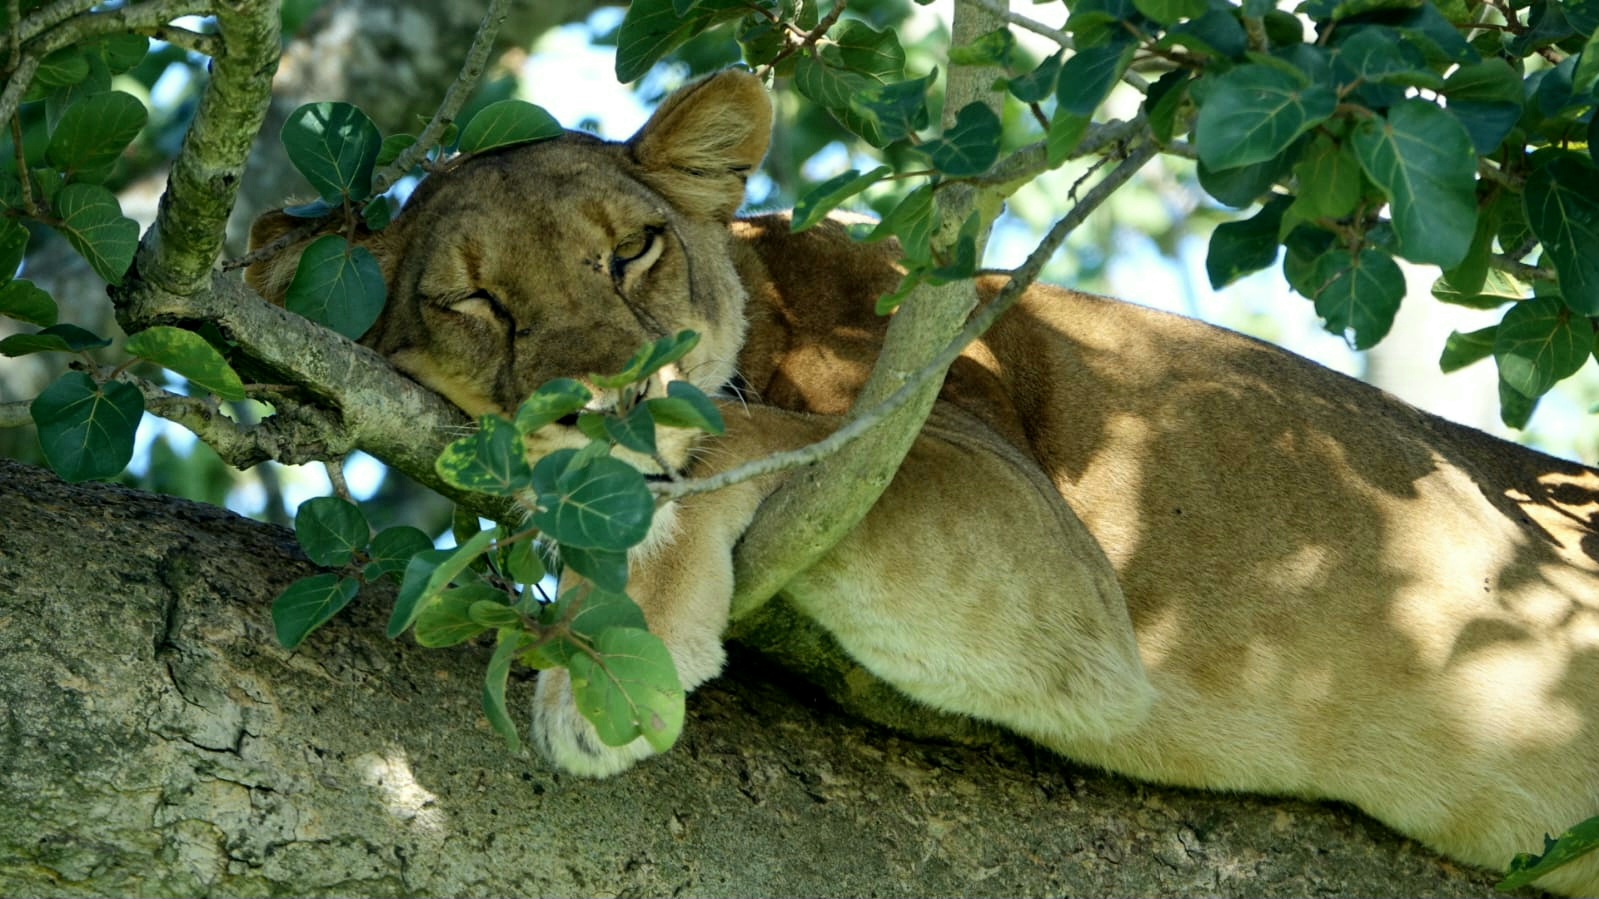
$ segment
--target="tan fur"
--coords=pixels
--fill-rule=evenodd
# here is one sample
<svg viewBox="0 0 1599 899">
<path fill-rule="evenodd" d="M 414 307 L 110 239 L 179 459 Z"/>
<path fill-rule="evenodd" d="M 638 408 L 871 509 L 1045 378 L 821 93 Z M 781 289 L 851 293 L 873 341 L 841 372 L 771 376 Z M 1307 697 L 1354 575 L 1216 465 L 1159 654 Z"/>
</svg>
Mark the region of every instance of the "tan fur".
<svg viewBox="0 0 1599 899">
<path fill-rule="evenodd" d="M 950 371 L 939 406 L 896 481 L 860 528 L 787 592 L 870 670 L 926 704 L 999 722 L 1075 759 L 1163 783 L 1345 800 L 1452 857 L 1496 868 L 1599 807 L 1599 474 L 1446 422 L 1279 349 L 1197 322 L 1056 288 L 1037 287 Z M 881 344 L 884 322 L 871 313 L 874 297 L 897 282 L 892 248 L 854 245 L 837 221 L 794 235 L 781 215 L 729 222 L 743 176 L 764 151 L 769 105 L 751 76 L 725 72 L 676 95 L 627 145 L 575 136 L 470 160 L 429 180 L 389 231 L 368 238 L 392 284 L 391 308 L 367 342 L 468 410 L 509 409 L 543 379 L 610 370 L 644 340 L 687 326 L 707 336 L 682 373 L 708 390 L 740 373 L 758 404 L 727 407 L 727 437 L 673 443 L 667 461 L 700 474 L 821 436 L 849 406 Z M 634 565 L 634 592 L 691 688 L 720 670 L 734 544 L 777 478 L 677 503 Z M 603 747 L 572 709 L 568 686 L 560 673 L 541 678 L 534 733 L 559 766 L 589 774 L 610 774 L 648 754 L 647 746 Z M 1599 859 L 1584 859 L 1539 884 L 1570 894 L 1599 894 Z M 609 265 L 652 226 L 666 237 L 654 258 L 612 278 Z M 280 261 L 251 274 L 270 293 L 284 283 Z M 506 313 L 472 305 L 478 288 L 490 289 Z"/>
</svg>

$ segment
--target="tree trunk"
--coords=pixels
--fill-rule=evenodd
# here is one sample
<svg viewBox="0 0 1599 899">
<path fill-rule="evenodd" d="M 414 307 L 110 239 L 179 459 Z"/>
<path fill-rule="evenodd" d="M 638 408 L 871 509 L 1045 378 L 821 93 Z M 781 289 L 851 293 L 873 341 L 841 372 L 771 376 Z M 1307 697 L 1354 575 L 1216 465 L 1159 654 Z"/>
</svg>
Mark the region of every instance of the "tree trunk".
<svg viewBox="0 0 1599 899">
<path fill-rule="evenodd" d="M 268 611 L 273 595 L 312 569 L 287 532 L 210 507 L 103 485 L 65 485 L 44 471 L 0 461 L 0 743 L 0 895 L 958 895 L 1487 895 L 1493 876 L 1461 870 L 1346 808 L 1160 789 L 1085 770 L 1014 740 L 974 746 L 919 742 L 845 716 L 808 686 L 778 676 L 760 656 L 738 654 L 730 674 L 691 696 L 686 734 L 676 749 L 628 774 L 598 783 L 552 773 L 533 757 L 506 752 L 478 711 L 483 647 L 433 652 L 382 637 L 391 595 L 373 589 L 294 654 L 276 646 Z M 529 682 L 513 682 L 513 708 L 526 708 Z"/>
</svg>

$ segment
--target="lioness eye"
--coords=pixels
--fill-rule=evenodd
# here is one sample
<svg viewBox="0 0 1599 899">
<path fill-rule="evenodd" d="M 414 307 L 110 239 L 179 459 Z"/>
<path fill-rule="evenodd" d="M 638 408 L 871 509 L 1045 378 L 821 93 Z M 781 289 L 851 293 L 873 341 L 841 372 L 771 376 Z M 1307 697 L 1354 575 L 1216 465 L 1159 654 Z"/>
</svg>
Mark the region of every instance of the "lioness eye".
<svg viewBox="0 0 1599 899">
<path fill-rule="evenodd" d="M 659 238 L 663 230 L 658 226 L 651 226 L 640 232 L 625 239 L 613 249 L 610 268 L 613 279 L 621 281 L 628 269 L 637 265 L 648 266 L 660 253 L 660 245 Z"/>
<path fill-rule="evenodd" d="M 496 296 L 488 290 L 478 289 L 464 298 L 448 305 L 450 311 L 479 318 L 491 322 L 497 322 L 503 319 L 508 319 L 508 314 Z"/>
</svg>

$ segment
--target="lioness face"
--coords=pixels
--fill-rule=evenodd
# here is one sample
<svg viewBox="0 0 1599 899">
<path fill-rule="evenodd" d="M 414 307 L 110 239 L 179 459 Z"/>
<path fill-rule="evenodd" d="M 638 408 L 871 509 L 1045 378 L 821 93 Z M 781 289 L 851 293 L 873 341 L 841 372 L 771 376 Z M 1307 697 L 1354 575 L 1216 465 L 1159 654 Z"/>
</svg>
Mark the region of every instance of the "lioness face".
<svg viewBox="0 0 1599 899">
<path fill-rule="evenodd" d="M 476 159 L 432 181 L 396 224 L 396 232 L 374 247 L 390 283 L 390 309 L 374 344 L 400 368 L 471 413 L 511 414 L 540 385 L 558 376 L 580 380 L 594 392 L 593 407 L 614 406 L 616 393 L 594 386 L 589 375 L 615 373 L 644 345 L 688 328 L 702 335 L 694 351 L 644 384 L 644 396 L 665 395 L 666 381 L 681 378 L 714 395 L 730 381 L 744 332 L 744 292 L 728 256 L 726 223 L 690 218 L 628 173 L 624 154 L 591 138 L 573 137 Z M 530 450 L 538 455 L 584 440 L 573 428 L 542 431 Z M 662 431 L 662 456 L 678 467 L 687 461 L 690 432 Z M 641 468 L 659 467 L 648 460 L 636 459 Z"/>
<path fill-rule="evenodd" d="M 729 383 L 745 332 L 745 292 L 733 261 L 728 224 L 743 198 L 744 179 L 766 153 L 771 119 L 769 101 L 759 81 L 747 73 L 727 72 L 673 94 L 632 141 L 612 144 L 581 133 L 466 158 L 427 178 L 394 222 L 384 231 L 359 235 L 383 268 L 389 291 L 388 307 L 364 340 L 401 369 L 472 414 L 511 414 L 540 384 L 562 376 L 588 384 L 595 409 L 613 406 L 618 396 L 593 385 L 590 375 L 618 372 L 637 350 L 660 338 L 691 329 L 702 337 L 693 351 L 644 385 L 644 396 L 663 395 L 667 381 L 680 378 L 713 395 Z M 250 282 L 270 298 L 285 288 L 296 257 L 291 254 L 250 273 Z M 658 437 L 661 458 L 676 469 L 686 465 L 693 438 L 688 431 L 664 429 Z M 529 448 L 534 456 L 586 442 L 573 427 L 556 425 L 538 433 Z M 275 225 L 265 218 L 254 228 L 253 243 L 270 241 Z M 629 459 L 644 470 L 659 470 L 657 460 Z"/>
</svg>

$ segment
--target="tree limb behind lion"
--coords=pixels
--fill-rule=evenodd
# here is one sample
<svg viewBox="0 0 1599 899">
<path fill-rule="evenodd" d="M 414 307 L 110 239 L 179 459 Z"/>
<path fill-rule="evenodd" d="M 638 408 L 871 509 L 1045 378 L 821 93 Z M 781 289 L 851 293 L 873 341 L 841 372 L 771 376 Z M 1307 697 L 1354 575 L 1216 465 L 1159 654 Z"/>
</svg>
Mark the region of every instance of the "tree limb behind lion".
<svg viewBox="0 0 1599 899">
<path fill-rule="evenodd" d="M 1495 869 L 1599 809 L 1599 474 L 1450 423 L 1284 351 L 1209 325 L 1054 287 L 1036 286 L 950 369 L 937 408 L 894 482 L 860 527 L 784 592 L 866 669 L 928 707 L 995 722 L 1078 761 L 1158 783 L 1341 800 L 1451 857 Z M 749 402 L 723 402 L 728 434 L 713 439 L 666 431 L 659 458 L 629 458 L 648 474 L 667 464 L 695 476 L 815 441 L 835 429 L 870 369 L 886 327 L 873 302 L 898 284 L 894 248 L 853 243 L 837 219 L 796 235 L 784 215 L 733 218 L 770 138 L 771 103 L 753 75 L 728 71 L 674 93 L 634 139 L 618 145 L 580 134 L 470 158 L 427 179 L 388 230 L 358 236 L 383 265 L 390 306 L 365 342 L 470 413 L 508 412 L 545 380 L 616 369 L 643 343 L 688 328 L 703 338 L 650 389 L 678 376 L 713 394 L 738 382 Z M 732 550 L 763 500 L 787 474 L 673 502 L 633 558 L 630 590 L 691 688 L 720 672 L 732 587 Z M 645 741 L 606 747 L 575 709 L 565 671 L 547 671 L 538 683 L 534 736 L 554 765 L 583 775 L 614 775 L 653 752 Z M 1589 857 L 1549 874 L 1537 885 L 1571 895 L 1599 893 L 1599 859 Z M 253 286 L 280 299 L 296 263 L 292 251 L 249 271 Z M 529 442 L 530 457 L 586 442 L 572 427 L 550 426 Z M 285 231 L 289 220 L 269 214 L 255 226 L 258 244 Z"/>
</svg>

